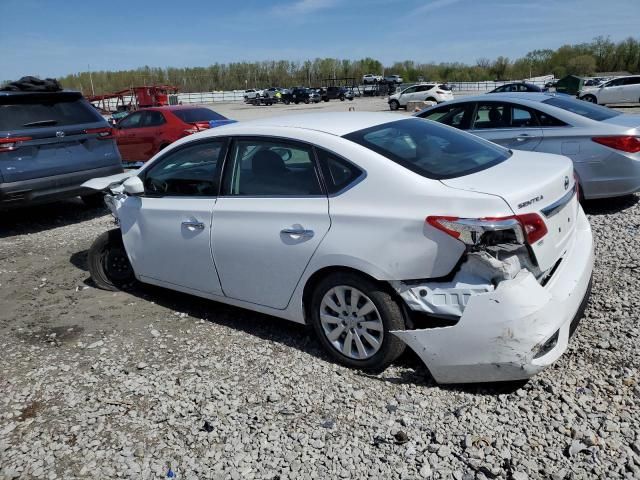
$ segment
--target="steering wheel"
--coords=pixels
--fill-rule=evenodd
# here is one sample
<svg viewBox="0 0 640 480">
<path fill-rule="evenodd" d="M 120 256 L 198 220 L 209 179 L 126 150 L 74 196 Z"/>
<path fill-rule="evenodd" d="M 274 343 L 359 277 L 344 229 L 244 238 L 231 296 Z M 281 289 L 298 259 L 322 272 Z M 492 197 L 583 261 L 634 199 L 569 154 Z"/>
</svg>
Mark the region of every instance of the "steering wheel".
<svg viewBox="0 0 640 480">
<path fill-rule="evenodd" d="M 166 193 L 168 190 L 169 186 L 167 182 L 165 181 L 158 180 L 151 178 L 148 183 L 149 189 L 157 193 Z"/>
</svg>

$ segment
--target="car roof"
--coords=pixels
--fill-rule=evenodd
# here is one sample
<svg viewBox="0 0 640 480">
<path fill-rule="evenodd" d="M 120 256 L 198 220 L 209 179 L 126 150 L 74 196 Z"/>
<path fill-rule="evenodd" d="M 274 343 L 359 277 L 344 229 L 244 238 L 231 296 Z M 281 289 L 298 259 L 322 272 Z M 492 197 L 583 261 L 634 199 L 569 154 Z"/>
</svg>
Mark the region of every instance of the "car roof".
<svg viewBox="0 0 640 480">
<path fill-rule="evenodd" d="M 496 101 L 501 100 L 505 101 L 510 99 L 513 100 L 521 100 L 537 102 L 542 102 L 547 99 L 559 96 L 558 94 L 546 92 L 498 92 L 496 93 L 475 95 L 471 96 L 459 97 L 446 103 L 455 103 L 471 101 Z"/>
<path fill-rule="evenodd" d="M 412 118 L 404 115 L 385 112 L 325 112 L 321 113 L 313 113 L 279 116 L 235 123 L 224 127 L 226 132 L 245 133 L 250 133 L 254 127 L 275 127 L 294 128 L 318 131 L 338 136 L 342 136 L 352 132 L 399 120 L 408 120 Z M 218 129 L 212 129 L 212 134 Z"/>
<path fill-rule="evenodd" d="M 188 110 L 196 108 L 208 108 L 197 104 L 191 105 L 174 105 L 160 106 L 141 108 L 136 111 L 156 110 L 161 111 L 169 111 L 184 110 Z"/>
</svg>

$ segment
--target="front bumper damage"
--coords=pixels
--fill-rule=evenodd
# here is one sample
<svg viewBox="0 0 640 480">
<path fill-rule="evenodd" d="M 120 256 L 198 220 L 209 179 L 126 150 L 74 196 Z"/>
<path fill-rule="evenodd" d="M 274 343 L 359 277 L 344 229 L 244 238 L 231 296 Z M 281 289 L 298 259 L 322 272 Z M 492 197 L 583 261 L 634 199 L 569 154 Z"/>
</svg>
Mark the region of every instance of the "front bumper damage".
<svg viewBox="0 0 640 480">
<path fill-rule="evenodd" d="M 521 268 L 516 273 L 508 264 L 501 282 L 482 280 L 482 272 L 463 268 L 449 284 L 441 283 L 407 284 L 403 282 L 391 282 L 410 309 L 457 319 L 454 325 L 444 327 L 397 331 L 392 332 L 416 352 L 439 383 L 463 383 L 519 380 L 531 377 L 557 360 L 566 349 L 576 323 L 582 315 L 589 296 L 594 258 L 591 228 L 585 215 L 580 208 L 574 238 L 547 282 L 542 282 L 527 268 Z"/>
</svg>

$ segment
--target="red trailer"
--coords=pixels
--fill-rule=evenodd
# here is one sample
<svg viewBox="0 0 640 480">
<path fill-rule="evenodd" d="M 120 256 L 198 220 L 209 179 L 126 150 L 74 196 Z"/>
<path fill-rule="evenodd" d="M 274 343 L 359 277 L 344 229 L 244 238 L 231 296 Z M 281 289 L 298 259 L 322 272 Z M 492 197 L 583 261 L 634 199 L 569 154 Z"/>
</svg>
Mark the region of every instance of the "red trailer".
<svg viewBox="0 0 640 480">
<path fill-rule="evenodd" d="M 153 85 L 151 86 L 137 86 L 124 90 L 108 94 L 101 95 L 87 96 L 88 100 L 104 113 L 110 113 L 128 111 L 133 111 L 141 108 L 163 106 L 169 105 L 169 95 L 177 94 L 179 90 L 177 86 L 163 85 Z M 113 99 L 116 100 L 114 105 Z"/>
</svg>

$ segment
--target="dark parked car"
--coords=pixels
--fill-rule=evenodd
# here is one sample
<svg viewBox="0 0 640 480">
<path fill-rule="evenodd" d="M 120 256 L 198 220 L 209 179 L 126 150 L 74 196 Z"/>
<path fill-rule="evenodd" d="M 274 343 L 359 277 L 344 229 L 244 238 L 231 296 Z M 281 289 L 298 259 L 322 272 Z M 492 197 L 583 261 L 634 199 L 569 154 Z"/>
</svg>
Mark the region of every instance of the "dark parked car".
<svg viewBox="0 0 640 480">
<path fill-rule="evenodd" d="M 89 205 L 102 205 L 102 195 L 81 187 L 82 183 L 94 177 L 101 177 L 123 172 L 121 158 L 114 139 L 113 130 L 102 116 L 79 92 L 65 91 L 20 91 L 18 86 L 12 91 L 0 91 L 0 209 L 39 203 L 44 203 L 78 195 Z"/>
<path fill-rule="evenodd" d="M 532 84 L 524 82 L 518 82 L 506 84 L 496 88 L 488 93 L 494 93 L 517 92 L 542 92 L 547 90 L 546 86 L 544 89 Z"/>
<path fill-rule="evenodd" d="M 307 104 L 312 102 L 314 103 L 318 103 L 322 100 L 320 94 L 313 90 L 309 88 L 301 87 L 295 87 L 287 93 L 282 95 L 282 99 L 283 103 L 288 104 L 293 103 L 298 104 L 302 102 Z"/>
<path fill-rule="evenodd" d="M 345 87 L 330 86 L 322 89 L 322 100 L 326 102 L 333 99 L 338 99 L 343 102 L 345 99 L 352 100 L 355 98 L 353 92 Z"/>
</svg>

